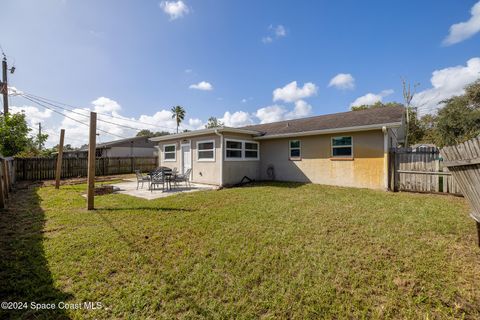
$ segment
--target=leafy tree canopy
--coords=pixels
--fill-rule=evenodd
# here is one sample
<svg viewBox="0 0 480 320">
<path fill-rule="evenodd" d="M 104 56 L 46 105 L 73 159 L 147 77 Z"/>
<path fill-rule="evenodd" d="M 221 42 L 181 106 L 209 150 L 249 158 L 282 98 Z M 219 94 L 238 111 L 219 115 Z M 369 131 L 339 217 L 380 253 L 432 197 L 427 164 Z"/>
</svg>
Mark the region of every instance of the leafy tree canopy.
<svg viewBox="0 0 480 320">
<path fill-rule="evenodd" d="M 224 124 L 215 117 L 214 118 L 213 116 L 209 118 L 207 124 L 206 123 L 205 128 L 215 128 L 223 126 Z"/>
<path fill-rule="evenodd" d="M 158 131 L 154 132 L 150 130 L 146 129 L 142 129 L 144 130 L 140 130 L 136 135 L 137 136 L 154 137 L 168 135 L 171 133 L 164 131 Z"/>
</svg>

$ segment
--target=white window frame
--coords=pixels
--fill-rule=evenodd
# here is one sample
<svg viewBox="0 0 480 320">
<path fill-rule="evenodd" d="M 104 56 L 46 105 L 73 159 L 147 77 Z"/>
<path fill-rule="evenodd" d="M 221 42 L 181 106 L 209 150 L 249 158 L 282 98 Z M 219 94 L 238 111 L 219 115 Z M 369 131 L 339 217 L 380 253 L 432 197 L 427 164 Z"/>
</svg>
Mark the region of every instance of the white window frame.
<svg viewBox="0 0 480 320">
<path fill-rule="evenodd" d="M 260 160 L 260 143 L 255 141 L 247 140 L 241 140 L 235 139 L 225 138 L 225 144 L 224 142 L 225 149 L 224 153 L 225 161 L 256 161 Z M 241 149 L 237 149 L 227 148 L 227 141 L 238 142 L 242 143 L 241 144 Z M 241 151 L 241 156 L 240 158 L 236 157 L 228 157 L 227 154 L 227 150 L 230 150 Z M 257 158 L 245 157 L 246 151 L 257 151 Z M 246 149 L 245 146 L 246 143 L 250 143 L 258 145 L 256 150 L 252 149 Z"/>
<path fill-rule="evenodd" d="M 353 136 L 346 135 L 343 135 L 339 136 L 335 136 L 331 137 L 331 158 L 340 159 L 353 159 L 354 157 L 354 145 Z M 334 156 L 333 150 L 336 148 L 344 148 L 346 147 L 350 147 L 351 149 L 351 155 L 349 156 Z M 351 141 L 351 144 L 349 145 L 334 146 L 333 143 L 333 139 L 336 138 L 342 138 L 344 137 L 350 137 Z"/>
<path fill-rule="evenodd" d="M 197 141 L 196 144 L 197 161 L 200 162 L 215 162 L 216 160 L 216 155 L 215 140 L 203 140 L 201 141 Z M 213 158 L 200 158 L 198 154 L 202 151 L 213 151 Z M 213 143 L 213 149 L 206 149 L 200 150 L 198 145 L 204 143 Z"/>
<path fill-rule="evenodd" d="M 166 162 L 176 162 L 176 158 L 177 148 L 176 144 L 167 144 L 163 145 L 163 161 Z M 172 159 L 166 159 L 165 155 L 167 154 L 165 153 L 172 153 L 174 154 L 174 158 Z M 170 147 L 172 146 L 174 147 L 174 151 L 169 151 L 167 152 L 165 151 L 166 147 Z"/>
<path fill-rule="evenodd" d="M 290 140 L 288 141 L 289 147 L 289 155 L 288 153 L 289 160 L 301 160 L 302 158 L 302 141 L 298 139 L 296 140 Z M 294 149 L 298 149 L 300 155 L 297 157 L 292 157 L 291 154 L 291 150 L 296 150 Z M 297 148 L 292 148 L 290 143 L 294 141 L 298 141 L 299 143 L 299 147 Z"/>
<path fill-rule="evenodd" d="M 258 142 L 252 141 L 243 141 L 243 148 L 242 146 L 243 156 L 244 160 L 249 161 L 258 161 L 260 158 L 260 145 Z M 248 157 L 247 159 L 246 155 L 246 151 L 257 151 L 257 156 L 256 158 Z M 255 144 L 257 145 L 257 149 L 246 149 L 246 143 L 250 143 Z"/>
</svg>

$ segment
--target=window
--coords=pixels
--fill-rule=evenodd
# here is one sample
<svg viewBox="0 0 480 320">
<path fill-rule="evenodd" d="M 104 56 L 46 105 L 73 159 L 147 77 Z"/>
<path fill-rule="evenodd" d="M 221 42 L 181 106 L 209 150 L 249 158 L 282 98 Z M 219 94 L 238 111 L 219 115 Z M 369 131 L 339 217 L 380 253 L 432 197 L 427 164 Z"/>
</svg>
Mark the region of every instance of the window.
<svg viewBox="0 0 480 320">
<path fill-rule="evenodd" d="M 174 144 L 170 144 L 172 145 L 165 145 L 163 146 L 164 156 L 164 161 L 172 161 L 170 162 L 176 161 L 176 145 Z"/>
<path fill-rule="evenodd" d="M 225 142 L 225 160 L 259 160 L 259 143 L 251 141 L 233 140 L 228 140 L 228 138 Z"/>
<path fill-rule="evenodd" d="M 247 159 L 258 159 L 258 143 L 254 142 L 244 142 L 245 148 L 245 152 L 244 157 Z"/>
<path fill-rule="evenodd" d="M 226 140 L 226 158 L 237 158 L 241 159 L 242 157 L 242 141 Z"/>
<path fill-rule="evenodd" d="M 296 160 L 301 159 L 301 144 L 300 140 L 293 140 L 289 141 L 289 158 L 292 159 Z"/>
<path fill-rule="evenodd" d="M 215 144 L 213 140 L 209 140 L 211 141 L 201 141 L 197 142 L 197 157 L 199 161 L 215 161 Z"/>
<path fill-rule="evenodd" d="M 345 136 L 341 137 L 333 137 L 332 140 L 332 157 L 353 157 L 353 150 L 352 137 L 350 136 Z"/>
</svg>

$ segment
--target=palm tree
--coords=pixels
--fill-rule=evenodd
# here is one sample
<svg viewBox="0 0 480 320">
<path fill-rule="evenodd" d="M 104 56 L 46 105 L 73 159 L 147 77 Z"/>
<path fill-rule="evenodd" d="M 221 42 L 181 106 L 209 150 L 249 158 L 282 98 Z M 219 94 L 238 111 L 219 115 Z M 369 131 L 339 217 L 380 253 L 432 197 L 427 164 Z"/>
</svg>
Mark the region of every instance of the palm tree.
<svg viewBox="0 0 480 320">
<path fill-rule="evenodd" d="M 171 110 L 172 114 L 172 119 L 176 119 L 176 124 L 177 126 L 176 133 L 178 133 L 180 123 L 184 120 L 185 115 L 186 111 L 180 106 L 175 106 L 174 108 L 173 106 Z"/>
</svg>

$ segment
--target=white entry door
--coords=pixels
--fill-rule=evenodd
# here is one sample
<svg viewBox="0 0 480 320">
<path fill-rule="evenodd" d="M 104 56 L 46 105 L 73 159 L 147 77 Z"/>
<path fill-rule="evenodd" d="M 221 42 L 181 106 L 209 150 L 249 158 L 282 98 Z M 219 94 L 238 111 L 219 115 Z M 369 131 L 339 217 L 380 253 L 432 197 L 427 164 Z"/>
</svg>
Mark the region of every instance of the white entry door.
<svg viewBox="0 0 480 320">
<path fill-rule="evenodd" d="M 189 169 L 191 169 L 191 150 L 190 145 L 183 145 L 181 146 L 182 160 L 182 165 L 181 172 L 184 173 Z"/>
</svg>

